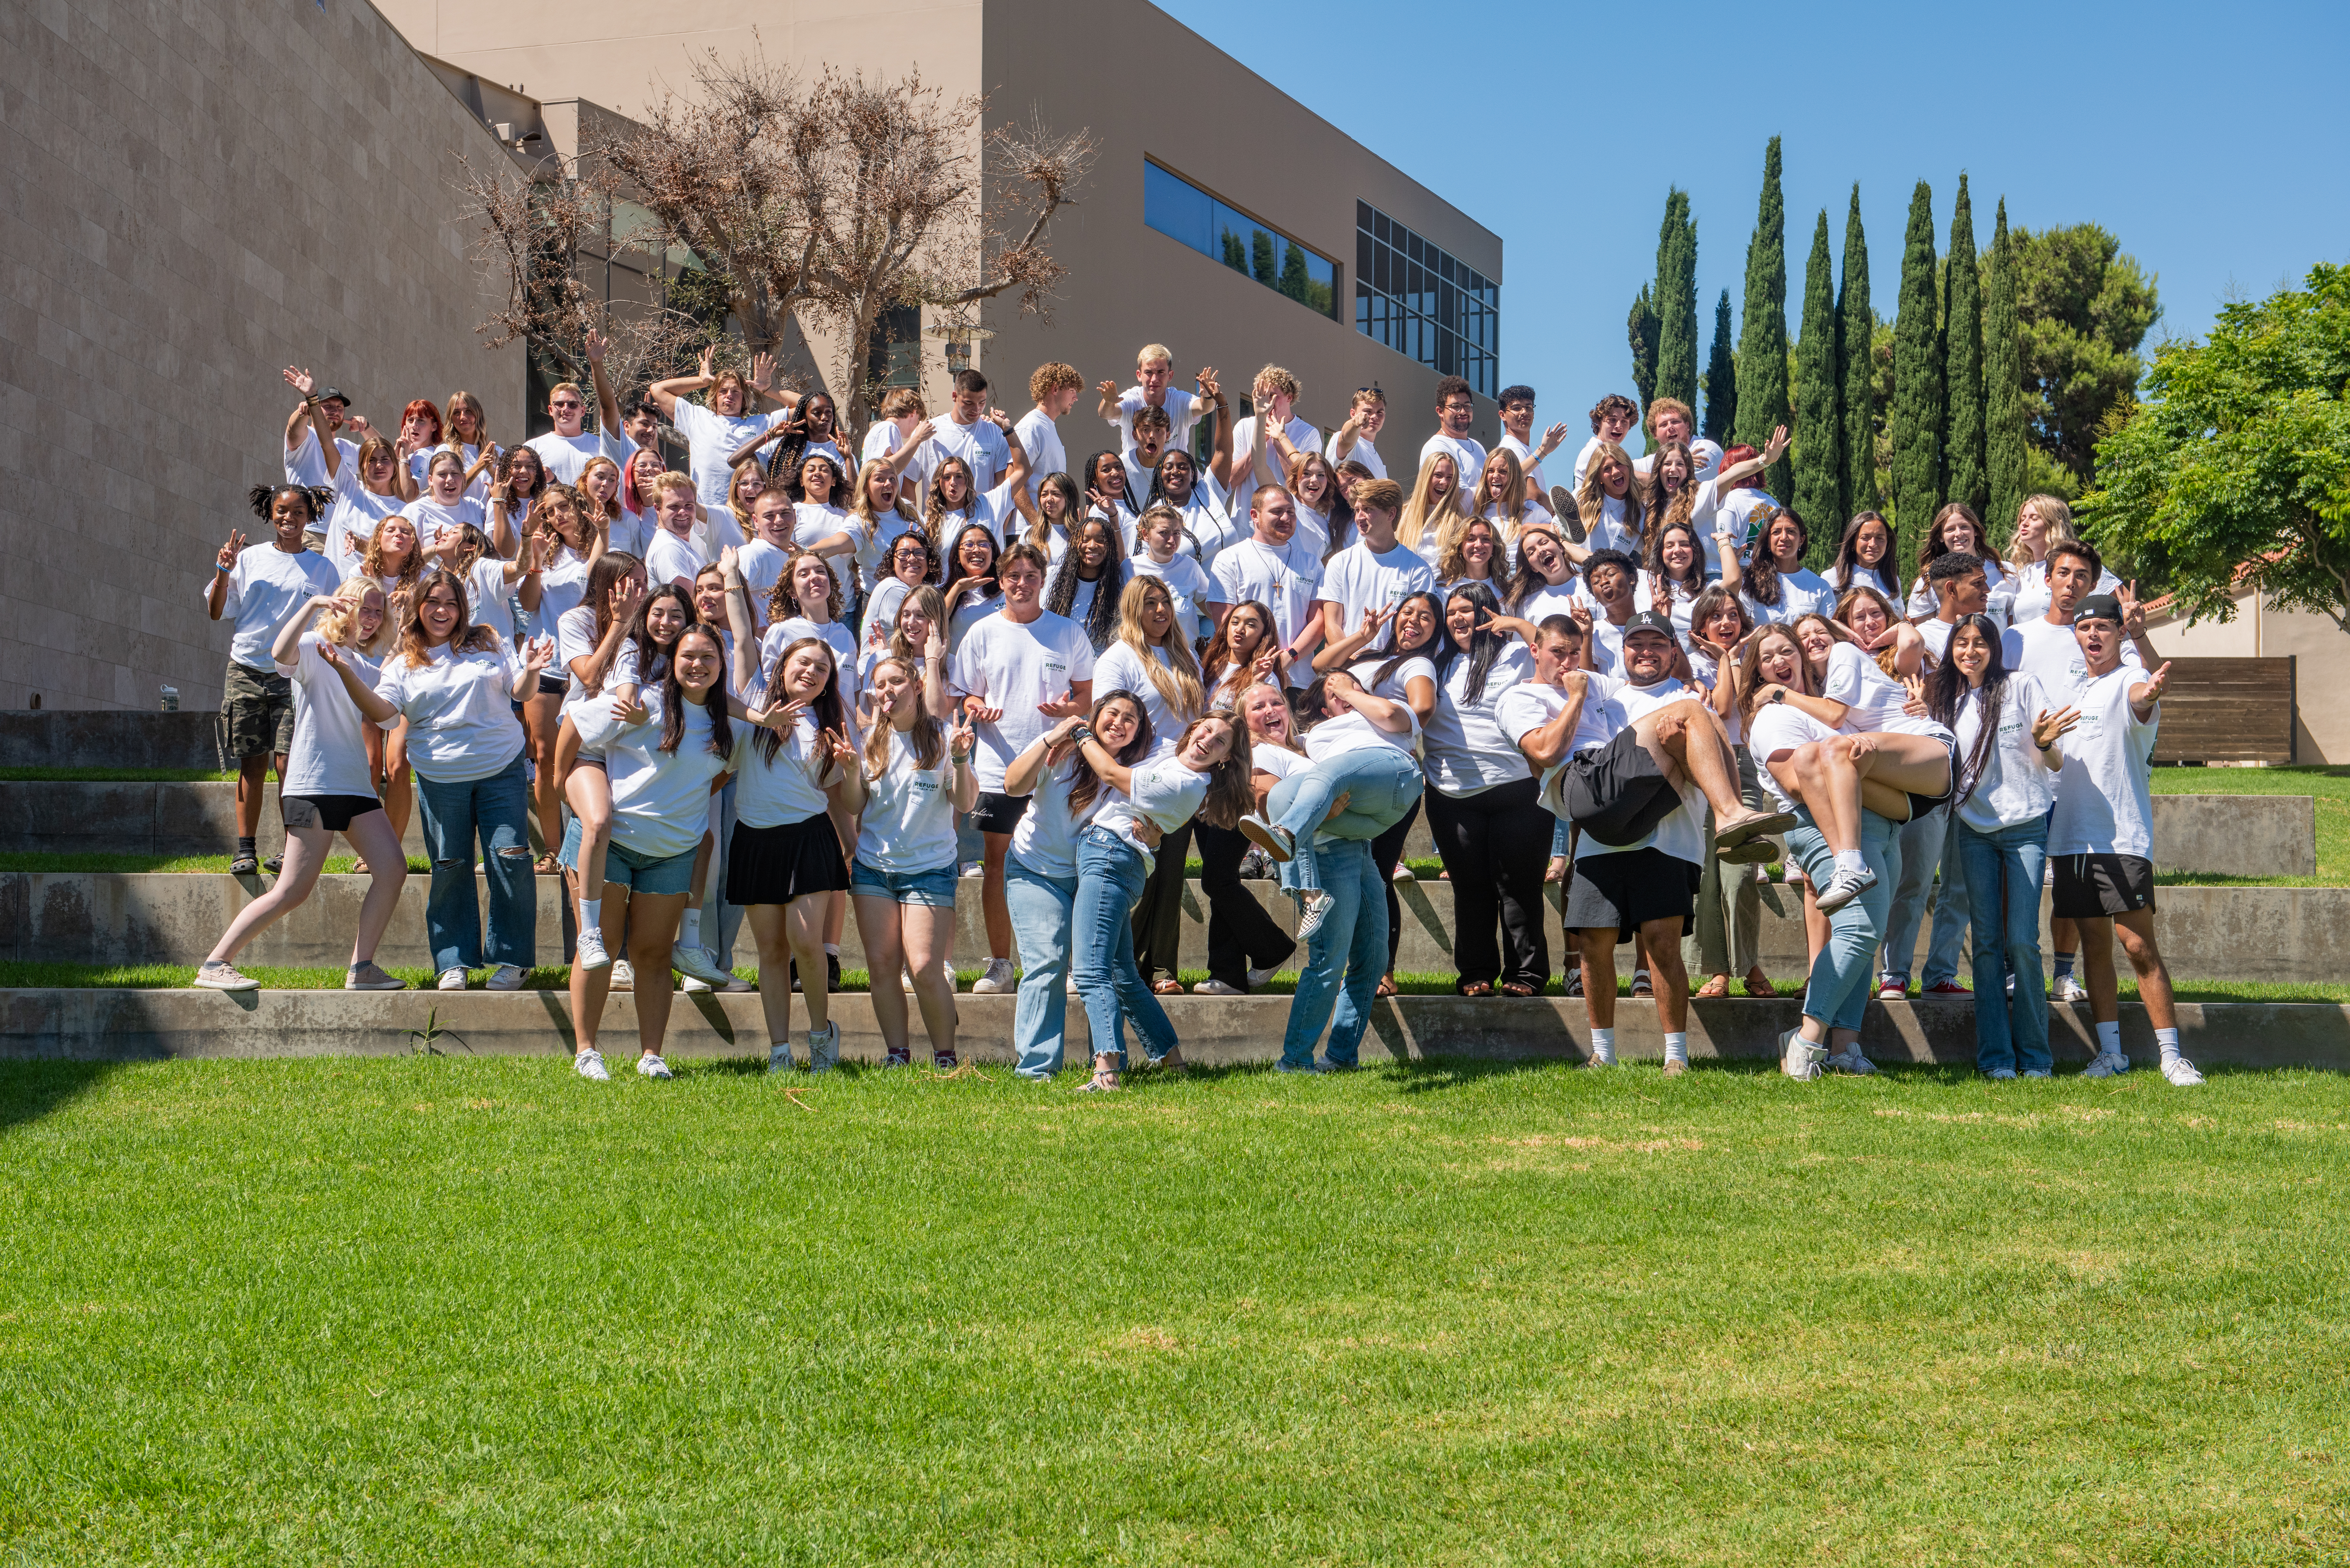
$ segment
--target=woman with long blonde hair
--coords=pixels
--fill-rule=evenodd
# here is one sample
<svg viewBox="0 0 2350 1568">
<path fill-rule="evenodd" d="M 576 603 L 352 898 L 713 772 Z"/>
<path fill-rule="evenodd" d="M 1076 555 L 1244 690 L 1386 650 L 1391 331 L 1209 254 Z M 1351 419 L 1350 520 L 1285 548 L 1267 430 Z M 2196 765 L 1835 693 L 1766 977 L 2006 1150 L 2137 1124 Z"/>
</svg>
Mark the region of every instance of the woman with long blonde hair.
<svg viewBox="0 0 2350 1568">
<path fill-rule="evenodd" d="M 1520 529 L 1530 522 L 1551 522 L 1551 509 L 1515 454 L 1504 447 L 1497 447 L 1490 453 L 1467 511 L 1492 525 L 1505 552 L 1513 549 Z"/>
<path fill-rule="evenodd" d="M 599 454 L 589 459 L 582 469 L 576 487 L 584 520 L 602 539 L 602 548 L 636 554 L 643 542 L 634 537 L 632 526 L 622 504 L 624 476 L 619 462 L 608 455 Z"/>
<path fill-rule="evenodd" d="M 1638 559 L 1642 550 L 1646 511 L 1633 461 L 1619 444 L 1602 441 L 1591 452 L 1575 504 L 1586 537 L 1581 545 L 1568 544 L 1569 554 L 1578 563 L 1594 550 L 1617 549 Z"/>
<path fill-rule="evenodd" d="M 377 631 L 359 646 L 360 651 L 380 662 L 394 642 L 417 597 L 425 561 L 413 520 L 402 513 L 383 518 L 357 563 L 357 572 L 347 581 L 370 581 L 383 593 L 387 604 Z M 407 722 L 403 719 L 390 730 L 380 732 L 381 796 L 393 834 L 403 837 L 414 807 L 414 789 L 407 761 Z M 359 869 L 369 870 L 371 865 L 363 858 Z"/>
<path fill-rule="evenodd" d="M 1395 532 L 1398 543 L 1417 553 L 1433 567 L 1440 559 L 1443 542 L 1469 517 L 1461 479 L 1452 456 L 1440 452 L 1426 458 L 1398 516 Z"/>
<path fill-rule="evenodd" d="M 551 629 L 559 626 L 563 616 L 583 604 L 590 571 L 605 548 L 605 535 L 592 524 L 579 491 L 559 483 L 548 486 L 534 514 L 532 534 L 524 559 L 525 595 L 535 574 L 538 602 L 530 607 L 536 624 Z M 523 715 L 533 767 L 533 805 L 547 850 L 536 863 L 538 875 L 561 875 L 556 850 L 563 837 L 562 780 L 556 758 L 563 704 L 570 685 L 567 672 L 551 668 L 541 673 L 535 692 L 525 701 Z"/>
<path fill-rule="evenodd" d="M 1178 735 L 1206 710 L 1205 693 L 1189 638 L 1176 618 L 1172 593 L 1162 579 L 1139 576 L 1128 584 L 1120 597 L 1118 637 L 1097 659 L 1093 679 L 1103 691 L 1130 690 L 1141 700 L 1153 734 L 1165 742 Z M 1188 823 L 1168 831 L 1133 911 L 1136 962 L 1143 981 L 1161 995 L 1180 992 L 1177 944 L 1180 935 L 1180 899 L 1191 826 Z M 1153 984 L 1153 975 L 1162 969 L 1167 977 Z"/>
<path fill-rule="evenodd" d="M 2009 570 L 1991 597 L 1992 613 L 2004 625 L 2022 625 L 2046 617 L 2051 602 L 2046 565 L 2049 552 L 2057 544 L 2079 542 L 2068 504 L 2054 494 L 2035 493 L 2021 504 L 2006 556 Z M 2101 566 L 2095 594 L 2112 594 L 2120 587 L 2120 578 Z"/>
</svg>

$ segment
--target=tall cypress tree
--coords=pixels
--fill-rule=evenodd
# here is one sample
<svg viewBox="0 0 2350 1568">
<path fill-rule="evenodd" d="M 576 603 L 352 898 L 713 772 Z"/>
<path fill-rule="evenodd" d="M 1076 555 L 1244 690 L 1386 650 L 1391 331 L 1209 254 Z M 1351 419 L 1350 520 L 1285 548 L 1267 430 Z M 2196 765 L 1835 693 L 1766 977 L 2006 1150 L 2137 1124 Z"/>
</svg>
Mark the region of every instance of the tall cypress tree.
<svg viewBox="0 0 2350 1568">
<path fill-rule="evenodd" d="M 1981 518 L 1988 501 L 1985 470 L 1985 403 L 1981 290 L 1967 176 L 1961 172 L 1954 210 L 1946 276 L 1944 317 L 1946 417 L 1944 448 L 1945 492 L 1948 500 L 1965 504 Z"/>
<path fill-rule="evenodd" d="M 1632 358 L 1632 376 L 1643 413 L 1653 394 L 1659 326 L 1650 287 L 1644 285 L 1627 316 L 1627 335 Z"/>
<path fill-rule="evenodd" d="M 1738 442 L 1762 448 L 1774 429 L 1789 421 L 1783 200 L 1781 188 L 1781 140 L 1774 135 L 1768 144 L 1756 228 L 1749 248 L 1738 361 L 1738 406 L 1734 432 Z M 1764 486 L 1774 495 L 1787 497 L 1793 482 L 1792 466 L 1784 457 L 1763 476 Z"/>
<path fill-rule="evenodd" d="M 1914 560 L 1917 545 L 1940 503 L 1943 374 L 1930 186 L 1921 179 L 1915 187 L 1908 223 L 1894 332 L 1894 391 L 1889 421 L 1892 447 L 1891 499 L 1898 535 L 1898 563 Z"/>
<path fill-rule="evenodd" d="M 1876 318 L 1870 304 L 1868 265 L 1857 182 L 1852 191 L 1842 257 L 1841 291 L 1837 306 L 1839 368 L 1843 394 L 1845 483 L 1843 488 L 1845 521 L 1860 511 L 1881 509 L 1875 466 L 1875 392 L 1873 345 Z"/>
<path fill-rule="evenodd" d="M 2015 254 L 2009 236 L 2003 198 L 1999 202 L 1987 283 L 1984 315 L 1985 443 L 1989 511 L 1984 519 L 1988 534 L 2004 544 L 2029 488 L 2028 452 L 2022 381 L 2022 357 Z"/>
<path fill-rule="evenodd" d="M 1815 566 L 1832 556 L 1844 519 L 1841 406 L 1838 385 L 1833 265 L 1826 213 L 1819 213 L 1807 267 L 1801 330 L 1795 354 L 1796 377 L 1795 420 L 1793 442 L 1794 504 L 1811 530 L 1811 554 Z"/>
<path fill-rule="evenodd" d="M 1696 408 L 1699 360 L 1695 226 L 1688 193 L 1676 188 L 1670 192 L 1659 238 L 1658 270 L 1653 304 L 1659 323 L 1653 397 L 1676 399 Z"/>
<path fill-rule="evenodd" d="M 1702 426 L 1703 437 L 1725 447 L 1731 442 L 1737 405 L 1736 363 L 1733 347 L 1732 313 L 1729 294 L 1725 287 L 1718 299 L 1714 334 L 1704 379 L 1706 396 Z"/>
</svg>

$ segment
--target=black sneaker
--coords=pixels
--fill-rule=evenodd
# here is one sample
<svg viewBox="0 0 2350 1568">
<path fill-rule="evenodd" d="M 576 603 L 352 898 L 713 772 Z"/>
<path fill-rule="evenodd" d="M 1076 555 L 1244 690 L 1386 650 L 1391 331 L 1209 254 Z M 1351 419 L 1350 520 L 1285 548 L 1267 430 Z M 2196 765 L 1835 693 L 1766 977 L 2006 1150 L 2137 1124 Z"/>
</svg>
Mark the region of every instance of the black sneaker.
<svg viewBox="0 0 2350 1568">
<path fill-rule="evenodd" d="M 840 958 L 837 954 L 827 954 L 827 993 L 836 993 L 841 991 L 842 987 Z"/>
</svg>

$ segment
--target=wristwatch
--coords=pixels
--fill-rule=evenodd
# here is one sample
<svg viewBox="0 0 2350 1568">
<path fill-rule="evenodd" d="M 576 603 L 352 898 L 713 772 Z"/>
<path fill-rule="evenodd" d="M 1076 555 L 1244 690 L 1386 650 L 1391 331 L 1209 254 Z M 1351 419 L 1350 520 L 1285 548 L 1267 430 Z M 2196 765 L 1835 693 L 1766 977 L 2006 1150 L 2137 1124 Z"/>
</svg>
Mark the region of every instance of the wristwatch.
<svg viewBox="0 0 2350 1568">
<path fill-rule="evenodd" d="M 1783 703 L 1788 694 L 1786 689 L 1783 687 L 1778 687 L 1770 700 L 1773 704 Z"/>
</svg>

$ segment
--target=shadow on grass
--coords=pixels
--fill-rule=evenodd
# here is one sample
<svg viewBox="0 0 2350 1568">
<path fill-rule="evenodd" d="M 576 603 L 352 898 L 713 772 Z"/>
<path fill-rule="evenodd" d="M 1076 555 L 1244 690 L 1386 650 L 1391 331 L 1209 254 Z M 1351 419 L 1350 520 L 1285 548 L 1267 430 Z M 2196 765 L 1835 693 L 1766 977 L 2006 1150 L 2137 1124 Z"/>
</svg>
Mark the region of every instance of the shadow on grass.
<svg viewBox="0 0 2350 1568">
<path fill-rule="evenodd" d="M 106 1062 L 55 1061 L 0 1063 L 0 1137 L 61 1110 L 74 1101 L 96 1089 L 104 1079 L 124 1064 Z"/>
</svg>

